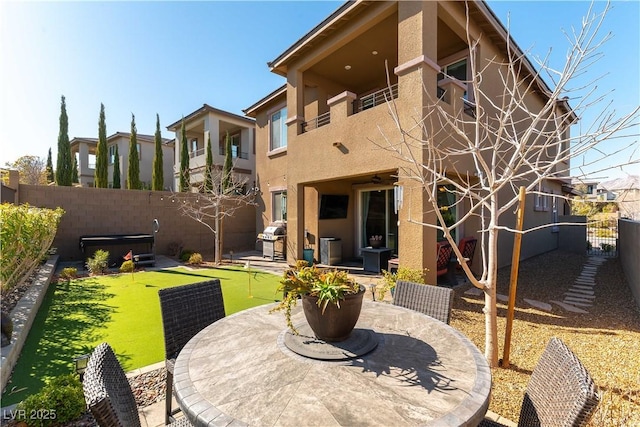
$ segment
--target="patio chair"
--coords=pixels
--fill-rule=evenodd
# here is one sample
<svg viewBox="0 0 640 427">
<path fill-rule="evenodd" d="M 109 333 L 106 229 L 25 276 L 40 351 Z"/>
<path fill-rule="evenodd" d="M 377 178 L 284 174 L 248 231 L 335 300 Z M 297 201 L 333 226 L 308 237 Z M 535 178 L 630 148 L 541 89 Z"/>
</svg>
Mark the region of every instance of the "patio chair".
<svg viewBox="0 0 640 427">
<path fill-rule="evenodd" d="M 462 255 L 462 257 L 466 259 L 469 266 L 471 266 L 473 259 L 477 243 L 477 239 L 474 237 L 466 237 L 461 239 L 458 245 L 458 249 Z M 458 270 L 462 270 L 462 267 L 459 263 L 456 267 Z M 467 278 L 465 274 L 464 279 L 467 282 Z"/>
<path fill-rule="evenodd" d="M 121 366 L 109 344 L 103 342 L 95 349 L 90 357 L 83 378 L 83 391 L 87 405 L 99 426 L 106 427 L 141 427 L 137 405 L 130 385 Z M 169 425 L 173 427 L 184 427 L 193 425 L 184 417 Z"/>
<path fill-rule="evenodd" d="M 519 417 L 518 426 L 572 426 L 577 427 L 586 425 L 598 404 L 599 399 L 596 386 L 591 377 L 577 357 L 560 339 L 554 337 L 550 341 L 533 372 L 526 389 Z M 494 421 L 485 420 L 479 425 L 484 427 L 499 426 L 503 425 Z"/>
<path fill-rule="evenodd" d="M 172 392 L 174 365 L 178 354 L 190 339 L 207 326 L 225 316 L 223 297 L 219 279 L 209 281 L 163 289 L 158 292 L 160 301 L 164 334 L 166 366 L 167 371 L 166 388 L 166 421 L 167 425 L 173 418 L 174 412 L 172 410 Z"/>
<path fill-rule="evenodd" d="M 451 311 L 453 300 L 453 289 L 405 281 L 397 281 L 393 300 L 393 304 L 421 312 L 445 323 L 449 324 Z"/>
<path fill-rule="evenodd" d="M 448 274 L 449 265 L 451 257 L 453 250 L 451 246 L 447 241 L 441 241 L 437 243 L 437 277 Z"/>
</svg>

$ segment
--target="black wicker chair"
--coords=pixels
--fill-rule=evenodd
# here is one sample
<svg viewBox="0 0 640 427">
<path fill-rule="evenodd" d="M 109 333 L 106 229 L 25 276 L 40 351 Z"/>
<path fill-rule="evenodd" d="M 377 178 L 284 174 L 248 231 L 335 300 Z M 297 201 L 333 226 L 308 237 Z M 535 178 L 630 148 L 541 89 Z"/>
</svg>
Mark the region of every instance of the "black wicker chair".
<svg viewBox="0 0 640 427">
<path fill-rule="evenodd" d="M 111 347 L 106 343 L 101 343 L 93 352 L 88 362 L 83 379 L 83 391 L 87 405 L 99 426 L 106 427 L 137 427 L 141 425 L 135 399 L 129 383 Z M 174 427 L 185 427 L 193 425 L 186 418 L 182 418 L 170 425 Z"/>
<path fill-rule="evenodd" d="M 159 290 L 159 294 L 164 334 L 166 365 L 167 370 L 166 391 L 166 421 L 167 425 L 173 418 L 174 412 L 172 410 L 172 389 L 175 360 L 178 354 L 190 339 L 207 326 L 225 316 L 223 297 L 219 279 Z"/>
<path fill-rule="evenodd" d="M 570 426 L 577 427 L 586 425 L 595 410 L 599 400 L 596 386 L 591 377 L 577 357 L 560 339 L 554 337 L 550 341 L 533 372 L 526 389 L 517 426 Z M 484 427 L 499 426 L 503 425 L 490 420 L 485 420 L 479 425 Z"/>
<path fill-rule="evenodd" d="M 397 281 L 395 288 L 393 300 L 394 305 L 405 307 L 428 315 L 445 323 L 449 324 L 453 300 L 453 290 L 449 288 L 428 285 L 405 281 Z"/>
</svg>

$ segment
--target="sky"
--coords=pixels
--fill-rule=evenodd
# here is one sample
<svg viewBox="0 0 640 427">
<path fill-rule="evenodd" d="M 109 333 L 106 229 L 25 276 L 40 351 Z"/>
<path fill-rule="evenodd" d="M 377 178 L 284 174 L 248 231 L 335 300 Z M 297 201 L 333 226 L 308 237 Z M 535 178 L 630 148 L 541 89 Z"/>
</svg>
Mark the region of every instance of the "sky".
<svg viewBox="0 0 640 427">
<path fill-rule="evenodd" d="M 0 166 L 26 154 L 45 158 L 50 147 L 55 167 L 61 95 L 65 95 L 69 124 L 69 137 L 97 137 L 100 102 L 105 105 L 108 136 L 118 131 L 129 132 L 133 113 L 139 134 L 154 134 L 156 114 L 160 116 L 163 138 L 174 138 L 165 127 L 206 104 L 237 114 L 283 84 L 283 78 L 270 72 L 266 63 L 275 58 L 340 6 L 343 2 L 327 1 L 239 1 L 160 2 L 0 2 L 0 121 L 3 131 L 0 147 Z M 604 57 L 589 70 L 592 77 L 603 76 L 598 85 L 619 112 L 627 112 L 640 105 L 640 0 L 614 1 L 601 33 L 613 32 L 613 39 L 603 47 Z M 503 24 L 508 25 L 520 48 L 542 57 L 552 48 L 552 64 L 561 64 L 568 43 L 562 31 L 578 25 L 590 6 L 586 1 L 492 1 L 487 2 Z M 595 1 L 595 10 L 601 11 L 607 4 Z M 599 175 L 599 177 L 620 176 L 621 171 Z M 640 165 L 624 171 L 640 174 Z M 613 156 L 605 161 L 621 163 L 623 159 Z M 589 116 L 580 121 L 585 127 Z"/>
</svg>

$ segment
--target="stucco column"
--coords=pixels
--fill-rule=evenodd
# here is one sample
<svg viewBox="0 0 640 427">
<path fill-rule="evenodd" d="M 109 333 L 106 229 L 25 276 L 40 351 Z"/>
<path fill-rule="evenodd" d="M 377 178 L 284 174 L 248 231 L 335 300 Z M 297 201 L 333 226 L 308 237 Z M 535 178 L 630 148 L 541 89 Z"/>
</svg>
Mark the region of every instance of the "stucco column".
<svg viewBox="0 0 640 427">
<path fill-rule="evenodd" d="M 398 65 L 394 71 L 398 78 L 399 99 L 404 105 L 405 122 L 412 121 L 411 116 L 417 116 L 414 111 L 422 111 L 423 117 L 413 117 L 420 121 L 437 100 L 437 76 L 440 68 L 437 62 L 437 22 L 438 2 L 398 2 Z M 424 188 L 417 182 L 404 179 L 401 183 L 404 188 L 404 202 L 399 214 L 399 252 L 400 264 L 409 268 L 428 269 L 425 273 L 427 283 L 436 284 L 436 230 L 420 224 L 436 224 L 436 218 Z M 416 147 L 414 157 L 419 162 L 423 161 L 424 152 Z M 419 128 L 413 136 L 419 140 L 425 140 L 426 136 Z"/>
<path fill-rule="evenodd" d="M 294 264 L 297 259 L 302 259 L 303 254 L 302 251 L 304 247 L 304 185 L 300 184 L 293 184 L 289 183 L 287 186 L 287 243 L 286 256 L 288 264 Z"/>
<path fill-rule="evenodd" d="M 203 131 L 204 135 L 204 141 L 205 155 L 209 136 L 211 137 L 212 153 L 213 159 L 220 158 L 221 156 L 218 149 L 219 145 L 220 132 L 219 129 L 219 120 L 211 114 L 207 114 L 204 119 L 204 127 Z"/>
<path fill-rule="evenodd" d="M 294 68 L 288 72 L 287 79 L 287 89 L 286 93 L 287 99 L 287 114 L 288 134 L 288 141 L 292 141 L 295 136 L 301 133 L 301 129 L 300 125 L 304 120 L 304 86 L 303 73 Z M 290 125 L 295 124 L 295 126 Z"/>
<path fill-rule="evenodd" d="M 329 107 L 331 116 L 331 122 L 336 123 L 342 121 L 353 113 L 353 101 L 357 98 L 356 94 L 348 91 L 344 91 L 328 100 L 327 103 Z"/>
</svg>

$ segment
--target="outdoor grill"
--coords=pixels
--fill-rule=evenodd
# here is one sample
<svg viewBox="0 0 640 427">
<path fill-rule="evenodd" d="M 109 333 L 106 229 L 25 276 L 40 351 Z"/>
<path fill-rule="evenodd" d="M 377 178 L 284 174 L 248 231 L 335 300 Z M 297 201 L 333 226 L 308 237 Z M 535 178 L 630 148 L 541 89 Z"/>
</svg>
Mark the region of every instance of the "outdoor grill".
<svg viewBox="0 0 640 427">
<path fill-rule="evenodd" d="M 286 235 L 286 225 L 282 223 L 276 222 L 277 223 L 272 223 L 267 226 L 262 233 L 258 234 L 258 240 L 262 241 L 263 258 L 268 257 L 274 260 L 278 257 L 284 259 L 285 259 Z"/>
</svg>

